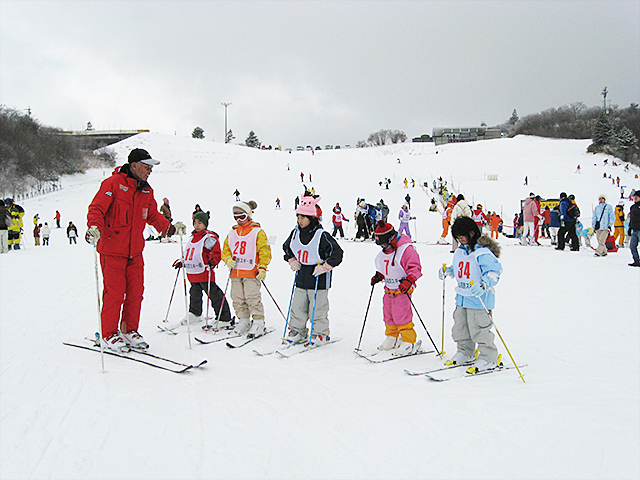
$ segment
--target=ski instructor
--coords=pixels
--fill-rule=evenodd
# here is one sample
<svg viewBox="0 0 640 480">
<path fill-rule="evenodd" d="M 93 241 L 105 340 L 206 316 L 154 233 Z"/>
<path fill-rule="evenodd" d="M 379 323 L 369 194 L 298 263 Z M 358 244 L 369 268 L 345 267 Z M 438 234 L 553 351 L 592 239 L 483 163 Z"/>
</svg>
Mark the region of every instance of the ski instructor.
<svg viewBox="0 0 640 480">
<path fill-rule="evenodd" d="M 115 169 L 111 177 L 103 181 L 98 192 L 88 208 L 86 242 L 97 246 L 103 277 L 103 300 L 101 313 L 102 331 L 102 340 L 105 347 L 116 352 L 125 352 L 132 348 L 147 349 L 148 345 L 138 331 L 141 306 L 144 288 L 144 265 L 142 253 L 145 243 L 143 232 L 146 224 L 150 224 L 160 232 L 175 233 L 175 227 L 158 211 L 152 187 L 146 182 L 154 166 L 160 164 L 145 150 L 136 148 L 130 152 L 127 163 Z"/>
</svg>

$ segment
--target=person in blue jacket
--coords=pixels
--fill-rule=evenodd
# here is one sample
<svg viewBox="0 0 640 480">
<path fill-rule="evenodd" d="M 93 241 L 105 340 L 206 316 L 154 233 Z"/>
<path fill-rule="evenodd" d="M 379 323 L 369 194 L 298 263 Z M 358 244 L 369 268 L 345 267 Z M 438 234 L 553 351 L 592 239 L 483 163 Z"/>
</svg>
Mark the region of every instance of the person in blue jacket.
<svg viewBox="0 0 640 480">
<path fill-rule="evenodd" d="M 610 204 L 606 203 L 606 199 L 605 195 L 600 195 L 598 204 L 595 208 L 592 217 L 592 226 L 595 232 L 598 243 L 598 246 L 594 255 L 597 257 L 603 257 L 607 255 L 607 250 L 605 243 L 611 231 L 615 218 L 613 208 Z"/>
<path fill-rule="evenodd" d="M 497 242 L 485 235 L 481 235 L 480 228 L 471 217 L 458 217 L 452 227 L 452 235 L 460 242 L 460 247 L 456 249 L 453 258 L 453 265 L 439 271 L 440 278 L 447 276 L 454 277 L 457 282 L 456 291 L 456 308 L 453 315 L 454 321 L 452 336 L 457 345 L 457 351 L 453 358 L 444 364 L 450 365 L 465 364 L 473 362 L 476 345 L 479 351 L 478 359 L 466 372 L 475 373 L 496 368 L 498 361 L 498 351 L 494 342 L 495 336 L 491 330 L 493 323 L 489 313 L 495 306 L 495 298 L 494 287 L 498 282 L 502 272 L 502 267 L 498 259 L 500 248 Z"/>
<path fill-rule="evenodd" d="M 574 203 L 575 196 L 571 195 L 568 198 L 566 192 L 561 192 L 560 197 L 561 201 L 560 206 L 560 215 L 561 227 L 558 233 L 558 243 L 557 250 L 564 250 L 566 241 L 571 241 L 571 251 L 579 251 L 579 240 L 576 233 L 576 219 L 569 214 L 569 208 L 578 208 Z"/>
<path fill-rule="evenodd" d="M 561 226 L 560 219 L 560 214 L 559 205 L 556 205 L 550 212 L 550 221 L 549 228 L 551 243 L 553 245 L 557 245 L 558 239 L 558 232 Z"/>
</svg>

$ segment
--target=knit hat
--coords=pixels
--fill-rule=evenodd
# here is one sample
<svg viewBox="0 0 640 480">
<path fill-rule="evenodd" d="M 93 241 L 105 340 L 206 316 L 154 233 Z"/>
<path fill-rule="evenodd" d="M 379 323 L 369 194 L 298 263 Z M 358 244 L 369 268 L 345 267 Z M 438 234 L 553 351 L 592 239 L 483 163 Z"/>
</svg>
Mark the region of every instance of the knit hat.
<svg viewBox="0 0 640 480">
<path fill-rule="evenodd" d="M 143 149 L 136 148 L 129 153 L 128 160 L 129 163 L 141 162 L 147 165 L 152 166 L 160 164 L 159 160 L 152 159 L 151 155 L 147 151 Z"/>
<path fill-rule="evenodd" d="M 295 214 L 311 217 L 318 217 L 318 213 L 316 208 L 316 204 L 321 200 L 321 197 L 303 196 L 301 199 L 300 204 L 296 210 Z"/>
<path fill-rule="evenodd" d="M 606 201 L 606 196 L 604 194 L 600 194 L 602 195 L 599 195 L 598 199 L 602 198 L 603 199 Z"/>
<path fill-rule="evenodd" d="M 257 203 L 253 200 L 246 202 L 237 202 L 233 207 L 233 214 L 235 215 L 245 213 L 248 217 L 252 217 L 253 212 L 257 207 Z"/>
<path fill-rule="evenodd" d="M 203 223 L 206 227 L 208 227 L 209 219 L 209 213 L 206 213 L 202 211 L 197 211 L 193 216 L 193 221 L 198 220 Z"/>
<path fill-rule="evenodd" d="M 381 245 L 388 243 L 390 239 L 396 235 L 396 232 L 393 226 L 389 223 L 387 223 L 382 220 L 380 220 L 377 225 L 374 233 L 376 244 Z"/>
<path fill-rule="evenodd" d="M 532 192 L 530 192 L 529 197 L 531 198 L 535 198 L 535 194 Z"/>
</svg>

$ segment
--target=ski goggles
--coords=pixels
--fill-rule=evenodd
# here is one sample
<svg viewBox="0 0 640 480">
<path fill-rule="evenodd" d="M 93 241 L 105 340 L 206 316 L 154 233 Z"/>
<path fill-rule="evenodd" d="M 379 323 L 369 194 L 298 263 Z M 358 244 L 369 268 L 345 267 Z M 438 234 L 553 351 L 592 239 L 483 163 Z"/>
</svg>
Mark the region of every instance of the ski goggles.
<svg viewBox="0 0 640 480">
<path fill-rule="evenodd" d="M 236 221 L 243 221 L 247 219 L 248 217 L 249 216 L 245 213 L 240 213 L 242 214 L 234 214 L 233 216 Z"/>
</svg>

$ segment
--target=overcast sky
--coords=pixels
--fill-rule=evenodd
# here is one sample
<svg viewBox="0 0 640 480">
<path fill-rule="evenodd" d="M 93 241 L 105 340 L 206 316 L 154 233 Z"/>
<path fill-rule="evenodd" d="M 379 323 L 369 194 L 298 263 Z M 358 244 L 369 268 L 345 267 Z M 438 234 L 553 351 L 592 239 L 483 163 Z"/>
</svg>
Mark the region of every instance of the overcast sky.
<svg viewBox="0 0 640 480">
<path fill-rule="evenodd" d="M 623 107 L 640 102 L 640 1 L 464 1 L 109 1 L 26 1 L 0 0 L 0 105 L 31 113 L 44 125 L 82 131 L 90 120 L 95 129 L 148 129 L 155 132 L 189 136 L 196 125 L 204 129 L 206 140 L 224 141 L 224 108 L 220 103 L 228 101 L 228 126 L 240 144 L 252 129 L 263 143 L 291 147 L 298 145 L 352 144 L 383 128 L 404 131 L 409 138 L 431 132 L 433 127 L 495 125 L 506 121 L 515 108 L 521 116 L 578 101 L 590 106 L 602 105 L 601 90 L 607 85 L 611 102 Z"/>
</svg>

